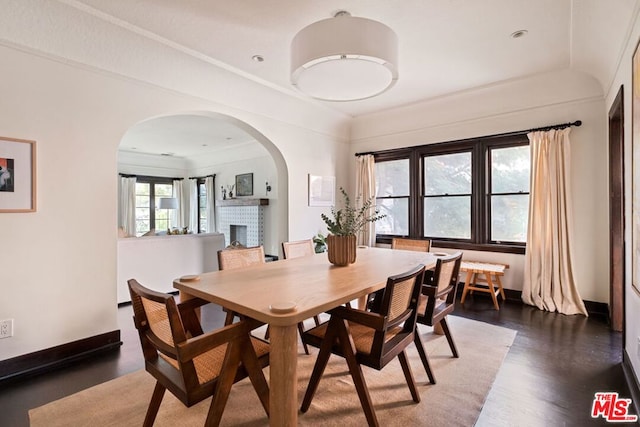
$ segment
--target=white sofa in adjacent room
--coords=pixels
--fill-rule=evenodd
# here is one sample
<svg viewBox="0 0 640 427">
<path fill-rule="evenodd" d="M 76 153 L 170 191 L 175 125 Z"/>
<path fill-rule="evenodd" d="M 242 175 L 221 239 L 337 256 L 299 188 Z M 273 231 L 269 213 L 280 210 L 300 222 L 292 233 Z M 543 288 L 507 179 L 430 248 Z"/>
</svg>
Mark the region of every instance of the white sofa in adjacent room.
<svg viewBox="0 0 640 427">
<path fill-rule="evenodd" d="M 202 234 L 172 235 L 140 237 L 119 238 L 118 243 L 117 266 L 117 293 L 118 303 L 130 301 L 127 284 L 127 280 L 134 278 L 145 286 L 161 292 L 169 292 L 177 290 L 172 285 L 173 280 L 184 275 L 189 275 L 218 270 L 217 251 L 225 248 L 224 234 L 218 233 L 204 233 Z"/>
</svg>

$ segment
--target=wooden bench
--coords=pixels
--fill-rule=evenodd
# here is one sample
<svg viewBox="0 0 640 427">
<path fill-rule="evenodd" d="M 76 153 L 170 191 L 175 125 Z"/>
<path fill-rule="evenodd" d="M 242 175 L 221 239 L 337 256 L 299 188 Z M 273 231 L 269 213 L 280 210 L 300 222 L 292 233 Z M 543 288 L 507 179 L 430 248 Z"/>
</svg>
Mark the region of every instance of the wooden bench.
<svg viewBox="0 0 640 427">
<path fill-rule="evenodd" d="M 497 297 L 499 294 L 504 302 L 505 296 L 500 277 L 504 275 L 504 270 L 510 267 L 506 264 L 490 263 L 475 261 L 462 261 L 460 269 L 461 272 L 466 272 L 466 278 L 460 304 L 464 304 L 465 298 L 469 292 L 473 293 L 475 291 L 489 293 L 493 301 L 494 307 L 499 310 Z"/>
</svg>

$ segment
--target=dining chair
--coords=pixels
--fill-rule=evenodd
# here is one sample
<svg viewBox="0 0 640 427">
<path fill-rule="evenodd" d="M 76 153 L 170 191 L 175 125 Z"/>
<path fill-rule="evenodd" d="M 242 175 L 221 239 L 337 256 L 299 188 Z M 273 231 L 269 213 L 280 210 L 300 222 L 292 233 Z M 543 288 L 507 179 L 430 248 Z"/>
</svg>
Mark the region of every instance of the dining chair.
<svg viewBox="0 0 640 427">
<path fill-rule="evenodd" d="M 416 251 L 425 252 L 429 252 L 431 247 L 431 240 L 425 239 L 394 238 L 392 238 L 391 248 L 396 249 Z"/>
<path fill-rule="evenodd" d="M 314 245 L 312 239 L 305 240 L 282 242 L 283 255 L 285 259 L 301 257 L 304 256 L 315 255 Z"/>
<path fill-rule="evenodd" d="M 459 272 L 462 256 L 462 251 L 447 256 L 438 258 L 432 275 L 422 287 L 418 308 L 417 323 L 435 327 L 438 325 L 442 328 L 454 357 L 458 359 L 459 355 L 449 327 L 446 320 L 446 316 L 454 311 Z M 421 340 L 418 328 L 415 328 L 415 344 L 431 384 L 437 383 L 430 367 L 427 355 Z"/>
<path fill-rule="evenodd" d="M 263 246 L 249 247 L 238 247 L 230 246 L 217 252 L 219 270 L 227 270 L 247 267 L 266 263 Z M 232 324 L 234 317 L 238 314 L 224 307 L 222 308 L 226 312 L 225 325 Z"/>
<path fill-rule="evenodd" d="M 384 288 L 374 293 L 370 312 L 343 306 L 336 307 L 328 312 L 331 316 L 329 320 L 305 332 L 302 339 L 309 344 L 320 349 L 301 407 L 301 412 L 307 412 L 331 354 L 335 354 L 345 358 L 368 423 L 372 426 L 379 426 L 362 370 L 361 364 L 381 371 L 393 358 L 398 358 L 414 402 L 419 403 L 420 399 L 405 351 L 406 347 L 414 341 L 418 303 L 425 265 L 419 265 L 410 271 L 389 277 Z"/>
<path fill-rule="evenodd" d="M 252 266 L 250 265 L 262 264 L 266 262 L 264 250 L 263 246 L 257 246 L 253 247 L 230 247 L 217 251 L 219 270 L 224 270 Z"/>
<path fill-rule="evenodd" d="M 249 377 L 265 411 L 269 416 L 269 387 L 261 369 L 269 365 L 269 343 L 249 335 L 252 320 L 241 321 L 204 334 L 193 309 L 208 302 L 195 297 L 177 305 L 172 295 L 154 291 L 143 286 L 134 279 L 129 279 L 128 285 L 133 307 L 135 327 L 138 331 L 144 358 L 146 371 L 157 380 L 143 425 L 148 427 L 153 425 L 165 392 L 167 389 L 188 408 L 206 398 L 212 397 L 205 425 L 210 427 L 219 425 L 232 385 L 243 378 Z"/>
<path fill-rule="evenodd" d="M 312 239 L 304 240 L 286 242 L 282 242 L 282 246 L 284 259 L 296 258 L 315 255 L 315 252 Z M 297 326 L 301 337 L 304 332 L 304 322 L 299 322 Z M 310 355 L 307 344 L 303 341 L 302 341 L 305 354 Z M 321 323 L 317 314 L 313 317 L 316 327 Z M 268 339 L 268 334 L 264 337 Z"/>
</svg>

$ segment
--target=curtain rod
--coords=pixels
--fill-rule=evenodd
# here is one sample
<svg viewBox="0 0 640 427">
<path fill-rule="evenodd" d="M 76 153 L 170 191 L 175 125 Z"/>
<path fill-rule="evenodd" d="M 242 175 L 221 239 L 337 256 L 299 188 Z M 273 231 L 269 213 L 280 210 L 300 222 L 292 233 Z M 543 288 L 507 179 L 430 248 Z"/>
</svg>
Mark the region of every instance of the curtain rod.
<svg viewBox="0 0 640 427">
<path fill-rule="evenodd" d="M 577 121 L 553 125 L 546 126 L 535 128 L 519 131 L 515 131 L 504 133 L 489 135 L 481 137 L 475 137 L 470 139 L 486 138 L 507 136 L 511 135 L 524 134 L 537 131 L 546 131 L 554 129 L 563 129 L 569 127 L 574 126 L 578 127 L 582 125 L 582 120 L 575 120 Z M 377 154 L 380 152 L 362 152 L 358 153 L 354 153 L 356 157 L 373 154 Z"/>
<path fill-rule="evenodd" d="M 189 177 L 189 179 L 200 179 L 210 177 L 215 178 L 216 176 L 216 174 L 212 174 L 210 175 L 195 177 Z"/>
<path fill-rule="evenodd" d="M 139 178 L 158 178 L 165 179 L 178 180 L 182 180 L 185 178 L 179 177 L 173 177 L 153 176 L 141 175 L 129 174 L 119 173 L 119 176 L 127 178 L 132 178 L 130 177 Z"/>
</svg>

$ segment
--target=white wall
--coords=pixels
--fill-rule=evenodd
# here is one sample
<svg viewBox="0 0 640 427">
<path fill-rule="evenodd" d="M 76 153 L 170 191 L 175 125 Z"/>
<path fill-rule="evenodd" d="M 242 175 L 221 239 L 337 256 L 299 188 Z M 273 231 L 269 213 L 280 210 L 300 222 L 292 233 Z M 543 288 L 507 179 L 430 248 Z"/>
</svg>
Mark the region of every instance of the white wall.
<svg viewBox="0 0 640 427">
<path fill-rule="evenodd" d="M 333 159 L 347 156 L 346 134 L 340 119 L 302 103 L 297 106 L 297 114 L 287 115 L 288 107 L 264 109 L 269 113 L 255 113 L 256 103 L 249 97 L 242 97 L 244 87 L 238 82 L 236 107 L 139 82 L 127 78 L 76 66 L 5 46 L 0 46 L 0 92 L 3 100 L 0 104 L 0 128 L 3 136 L 36 140 L 37 155 L 38 210 L 34 213 L 0 214 L 4 252 L 1 260 L 2 294 L 0 301 L 0 319 L 14 318 L 14 337 L 5 339 L 0 344 L 0 360 L 6 359 L 117 329 L 116 295 L 117 151 L 121 138 L 130 127 L 142 120 L 160 115 L 196 111 L 211 111 L 233 116 L 244 122 L 258 140 L 262 138 L 272 156 L 279 157 L 277 195 L 279 200 L 289 200 L 285 207 L 287 214 L 278 219 L 284 237 L 306 233 L 321 226 L 319 215 L 313 210 L 297 208 L 306 200 L 306 188 L 296 184 L 289 188 L 288 183 L 319 169 L 337 176 L 339 182 L 346 180 L 347 168 L 342 164 L 334 164 Z M 299 147 L 307 145 L 323 154 L 313 156 Z M 276 93 L 270 101 L 279 106 L 280 94 Z M 261 105 L 266 104 L 270 94 L 262 93 Z M 317 131 L 319 123 L 327 123 L 323 131 Z"/>
<path fill-rule="evenodd" d="M 625 190 L 625 317 L 625 349 L 628 355 L 637 379 L 640 373 L 640 292 L 632 286 L 632 266 L 634 262 L 640 262 L 634 255 L 632 250 L 633 244 L 632 238 L 633 218 L 632 212 L 633 190 L 632 178 L 633 166 L 632 161 L 633 143 L 632 74 L 632 58 L 640 37 L 640 20 L 636 20 L 621 58 L 615 78 L 606 95 L 606 107 L 605 112 L 609 111 L 621 86 L 623 86 L 624 116 Z"/>
<path fill-rule="evenodd" d="M 608 200 L 607 172 L 602 160 L 607 158 L 606 127 L 602 89 L 594 79 L 582 73 L 564 71 L 508 82 L 421 103 L 394 110 L 355 119 L 352 131 L 352 153 L 419 145 L 521 130 L 582 119 L 583 125 L 571 130 L 571 178 L 575 233 L 572 246 L 575 278 L 582 299 L 608 303 L 608 246 L 602 243 L 608 241 L 608 204 L 601 201 Z M 466 251 L 464 258 L 508 263 L 510 267 L 504 278 L 505 288 L 522 290 L 524 256 L 489 252 Z M 355 176 L 355 164 L 350 175 Z"/>
</svg>

